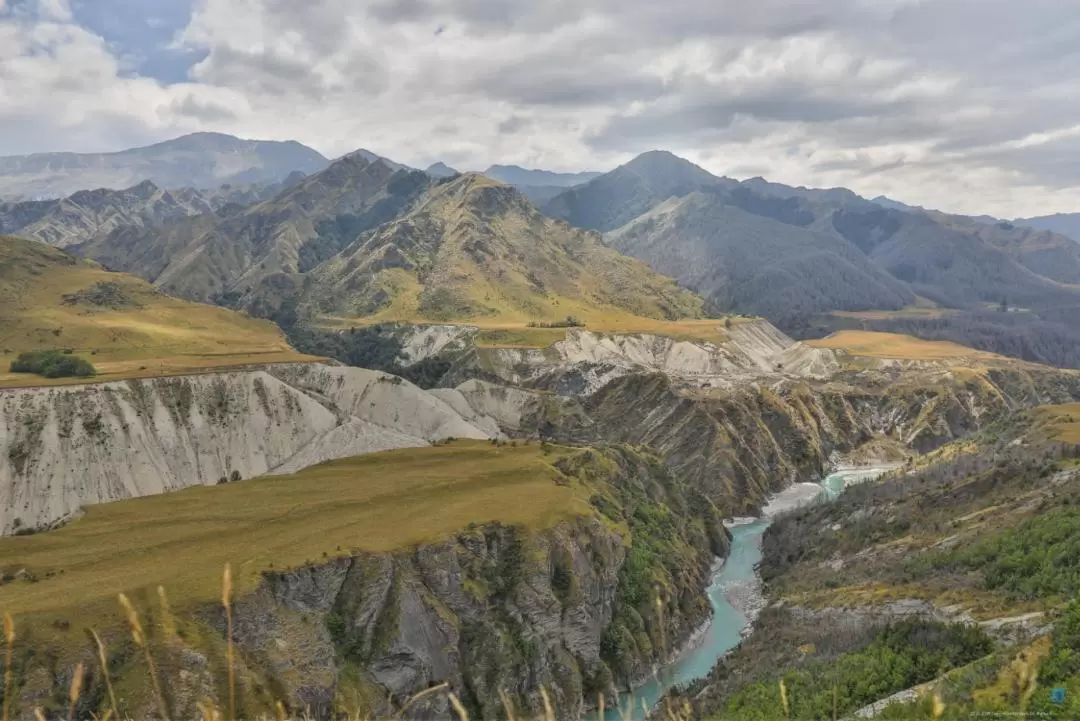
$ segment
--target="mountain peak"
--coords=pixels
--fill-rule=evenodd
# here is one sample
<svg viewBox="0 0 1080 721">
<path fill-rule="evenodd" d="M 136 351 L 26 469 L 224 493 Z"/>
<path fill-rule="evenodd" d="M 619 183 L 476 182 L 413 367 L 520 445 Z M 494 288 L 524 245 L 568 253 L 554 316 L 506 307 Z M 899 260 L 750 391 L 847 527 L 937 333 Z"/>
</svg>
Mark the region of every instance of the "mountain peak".
<svg viewBox="0 0 1080 721">
<path fill-rule="evenodd" d="M 567 221 L 579 227 L 602 231 L 618 228 L 671 197 L 683 197 L 702 189 L 733 184 L 731 180 L 717 177 L 689 161 L 664 150 L 654 150 L 642 154 L 612 171 L 574 188 L 569 188 L 544 205 L 547 214 Z"/>
<path fill-rule="evenodd" d="M 128 188 L 126 192 L 142 199 L 148 199 L 160 191 L 159 187 L 150 180 L 147 179 L 134 186 Z"/>
<path fill-rule="evenodd" d="M 448 178 L 460 174 L 460 171 L 453 168 L 440 161 L 430 165 L 424 172 L 433 177 L 438 178 Z"/>
<path fill-rule="evenodd" d="M 715 177 L 696 164 L 669 151 L 663 150 L 651 150 L 637 156 L 620 167 L 647 172 L 673 172 L 692 173 L 699 176 Z"/>
</svg>

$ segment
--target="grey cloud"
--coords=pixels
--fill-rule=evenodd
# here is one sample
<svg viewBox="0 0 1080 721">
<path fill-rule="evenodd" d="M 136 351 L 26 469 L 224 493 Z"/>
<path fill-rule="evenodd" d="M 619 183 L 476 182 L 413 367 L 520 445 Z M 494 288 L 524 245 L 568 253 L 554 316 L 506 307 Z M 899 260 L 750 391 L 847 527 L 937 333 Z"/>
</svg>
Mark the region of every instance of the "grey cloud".
<svg viewBox="0 0 1080 721">
<path fill-rule="evenodd" d="M 207 100 L 198 98 L 190 93 L 180 98 L 174 99 L 169 106 L 169 111 L 178 115 L 211 124 L 223 121 L 236 120 L 237 116 L 233 110 L 222 104 Z"/>
<path fill-rule="evenodd" d="M 528 126 L 530 123 L 529 119 L 516 115 L 514 115 L 500 122 L 497 127 L 499 134 L 510 135 L 514 134 Z"/>
<path fill-rule="evenodd" d="M 742 167 L 767 177 L 782 171 L 787 182 L 837 184 L 872 177 L 883 186 L 937 184 L 964 202 L 979 202 L 988 182 L 999 199 L 1004 178 L 1023 178 L 1031 187 L 1080 188 L 1080 167 L 1069 160 L 1080 148 L 1072 137 L 1017 149 L 1017 140 L 1080 123 L 1080 17 L 1075 0 L 620 0 L 250 0 L 200 0 L 182 46 L 206 55 L 192 70 L 191 80 L 225 89 L 212 98 L 240 97 L 235 109 L 206 104 L 206 94 L 166 94 L 158 101 L 181 126 L 222 123 L 238 131 L 249 125 L 335 150 L 360 136 L 377 137 L 390 157 L 441 157 L 459 168 L 543 158 L 565 169 L 612 165 L 648 148 L 665 147 L 709 159 L 709 169 L 727 173 Z M 101 77 L 81 78 L 74 68 L 60 80 L 72 97 L 101 85 Z M 99 129 L 88 127 L 79 137 L 98 138 Z M 136 137 L 119 124 L 114 137 Z M 19 109 L 0 108 L 0 121 Z"/>
<path fill-rule="evenodd" d="M 284 96 L 297 95 L 313 101 L 324 101 L 331 93 L 354 89 L 375 93 L 385 88 L 385 74 L 379 63 L 373 58 L 363 55 L 350 57 L 341 74 L 346 80 L 345 86 L 338 81 L 328 81 L 313 66 L 311 58 L 286 56 L 271 46 L 257 53 L 223 45 L 214 48 L 207 58 L 194 67 L 192 73 L 196 79 L 215 85 L 244 89 L 258 95 Z"/>
<path fill-rule="evenodd" d="M 614 116 L 604 127 L 587 140 L 598 149 L 628 149 L 659 144 L 672 137 L 693 138 L 703 141 L 735 139 L 725 136 L 735 119 L 741 116 L 768 122 L 826 124 L 841 121 L 872 117 L 910 110 L 909 103 L 846 92 L 830 93 L 806 84 L 782 81 L 764 88 L 739 92 L 693 83 L 641 112 Z"/>
<path fill-rule="evenodd" d="M 579 67 L 561 67 L 530 61 L 502 66 L 475 79 L 472 84 L 473 90 L 498 99 L 529 106 L 577 107 L 617 103 L 656 98 L 663 92 L 663 82 L 659 79 L 604 63 L 586 65 Z"/>
</svg>

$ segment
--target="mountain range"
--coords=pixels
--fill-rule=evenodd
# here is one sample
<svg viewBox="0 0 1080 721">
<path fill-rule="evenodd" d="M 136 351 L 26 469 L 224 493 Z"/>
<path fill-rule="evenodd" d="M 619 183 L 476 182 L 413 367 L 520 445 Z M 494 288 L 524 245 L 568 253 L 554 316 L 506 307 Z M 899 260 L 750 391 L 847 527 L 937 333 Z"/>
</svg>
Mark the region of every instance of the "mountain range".
<svg viewBox="0 0 1080 721">
<path fill-rule="evenodd" d="M 420 172 L 360 149 L 308 175 L 296 167 L 273 183 L 231 185 L 210 190 L 170 189 L 146 181 L 123 190 L 79 191 L 64 199 L 0 204 L 0 230 L 49 243 L 145 278 L 163 290 L 187 299 L 223 303 L 269 317 L 295 312 L 376 316 L 382 318 L 549 320 L 605 306 L 662 317 L 696 314 L 659 282 L 647 281 L 642 303 L 631 303 L 623 285 L 606 297 L 596 279 L 603 265 L 623 281 L 643 275 L 609 256 L 597 266 L 603 246 L 638 259 L 702 296 L 713 310 L 762 315 L 796 336 L 813 336 L 854 322 L 867 326 L 904 320 L 906 331 L 970 342 L 1033 359 L 1080 364 L 1080 328 L 1074 331 L 1070 313 L 1080 308 L 1080 245 L 1063 234 L 984 216 L 973 218 L 917 208 L 883 198 L 868 200 L 847 189 L 796 188 L 758 178 L 741 181 L 717 176 L 666 151 L 649 151 L 605 174 L 562 174 L 493 165 L 482 174 L 461 173 L 441 163 Z M 176 147 L 207 146 L 212 154 L 238 141 L 217 136 L 190 136 L 173 141 Z M 1040 339 L 1017 341 L 1017 318 L 985 315 L 991 308 L 1014 308 L 1030 321 L 1023 331 Z M 968 338 L 974 322 L 991 324 L 993 340 Z M 180 175 L 189 157 L 180 154 L 167 174 Z M 875 313 L 875 317 L 841 320 L 836 314 Z M 922 307 L 918 327 L 907 308 Z"/>
<path fill-rule="evenodd" d="M 295 170 L 308 174 L 325 168 L 329 161 L 316 151 L 295 141 L 245 140 L 219 133 L 195 133 L 145 147 L 110 153 L 45 153 L 22 156 L 0 157 L 0 198 L 9 197 L 25 199 L 56 198 L 70 195 L 78 191 L 102 188 L 120 189 L 134 186 L 147 180 L 162 188 L 215 188 L 224 184 L 279 183 Z"/>
<path fill-rule="evenodd" d="M 1003 301 L 1030 308 L 1062 307 L 1080 302 L 1080 289 L 1066 284 L 1080 283 L 1080 246 L 1060 234 L 921 210 L 886 208 L 843 188 L 821 190 L 790 187 L 756 178 L 741 182 L 714 176 L 671 153 L 651 152 L 583 185 L 569 189 L 545 204 L 544 212 L 573 224 L 602 231 L 613 247 L 642 259 L 725 308 L 764 315 L 791 329 L 808 316 L 825 311 L 898 310 L 921 297 L 943 307 L 965 309 Z"/>
</svg>

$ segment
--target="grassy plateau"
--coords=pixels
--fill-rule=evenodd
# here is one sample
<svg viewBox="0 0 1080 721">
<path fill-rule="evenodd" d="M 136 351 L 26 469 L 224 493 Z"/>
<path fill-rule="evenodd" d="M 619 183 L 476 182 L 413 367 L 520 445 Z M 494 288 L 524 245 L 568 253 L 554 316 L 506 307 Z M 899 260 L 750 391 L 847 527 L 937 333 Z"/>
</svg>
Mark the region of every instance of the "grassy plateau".
<svg viewBox="0 0 1080 721">
<path fill-rule="evenodd" d="M 238 594 L 254 589 L 264 571 L 286 569 L 356 552 L 386 552 L 448 537 L 470 524 L 498 521 L 536 530 L 551 527 L 563 520 L 591 513 L 586 489 L 551 465 L 569 450 L 556 447 L 494 445 L 484 442 L 456 441 L 446 445 L 378 453 L 321 464 L 291 476 L 270 476 L 87 507 L 83 517 L 60 529 L 41 534 L 0 538 L 0 572 L 13 581 L 0 584 L 0 610 L 24 619 L 37 619 L 33 626 L 55 629 L 70 623 L 73 641 L 81 641 L 82 628 L 89 625 L 111 626 L 121 619 L 115 601 L 118 591 L 138 597 L 163 584 L 177 610 L 217 599 L 222 566 L 231 562 Z"/>
</svg>

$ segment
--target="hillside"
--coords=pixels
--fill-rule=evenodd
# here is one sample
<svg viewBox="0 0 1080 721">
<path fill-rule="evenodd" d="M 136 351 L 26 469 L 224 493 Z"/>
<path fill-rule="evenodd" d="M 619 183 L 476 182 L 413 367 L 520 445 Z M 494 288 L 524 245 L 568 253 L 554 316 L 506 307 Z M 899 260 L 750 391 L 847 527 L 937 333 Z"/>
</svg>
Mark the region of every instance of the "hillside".
<svg viewBox="0 0 1080 721">
<path fill-rule="evenodd" d="M 68 348 L 95 363 L 101 379 L 157 375 L 255 363 L 294 361 L 305 358 L 293 350 L 275 326 L 225 309 L 182 301 L 165 296 L 142 280 L 120 273 L 108 272 L 93 263 L 77 260 L 65 252 L 31 241 L 0 236 L 0 343 L 6 363 L 0 371 L 0 386 L 46 382 L 41 377 L 8 374 L 7 365 L 21 351 Z"/>
<path fill-rule="evenodd" d="M 907 286 L 876 267 L 860 249 L 842 237 L 754 214 L 728 201 L 726 192 L 699 191 L 678 199 L 673 198 L 606 236 L 606 242 L 613 248 L 643 260 L 658 271 L 671 276 L 715 302 L 719 307 L 767 317 L 783 326 L 788 326 L 804 313 L 832 310 L 899 309 L 916 300 Z"/>
<path fill-rule="evenodd" d="M 322 171 L 302 179 L 270 199 L 248 207 L 227 206 L 215 212 L 177 220 L 155 227 L 124 226 L 79 247 L 79 253 L 114 268 L 141 276 L 168 293 L 199 301 L 219 300 L 234 304 L 270 277 L 277 285 L 292 286 L 291 276 L 308 271 L 352 241 L 358 233 L 397 216 L 434 181 L 420 171 L 395 170 L 378 158 L 372 162 L 358 152 L 340 159 Z"/>
<path fill-rule="evenodd" d="M 218 133 L 195 133 L 153 145 L 111 153 L 44 153 L 25 156 L 0 157 L 0 197 L 8 196 L 26 199 L 65 197 L 80 190 L 99 188 L 129 188 L 147 179 L 162 188 L 212 188 L 228 183 L 273 183 L 281 181 L 294 171 L 313 173 L 325 167 L 328 161 L 314 150 L 294 141 L 287 142 L 246 140 Z"/>
<path fill-rule="evenodd" d="M 640 263 L 605 247 L 596 235 L 580 231 L 542 216 L 517 190 L 471 173 L 433 188 L 414 211 L 361 236 L 340 254 L 313 271 L 305 286 L 302 304 L 316 314 L 412 321 L 482 320 L 486 322 L 560 321 L 571 315 L 583 320 L 633 316 L 670 320 L 701 316 L 701 300 Z"/>
</svg>

